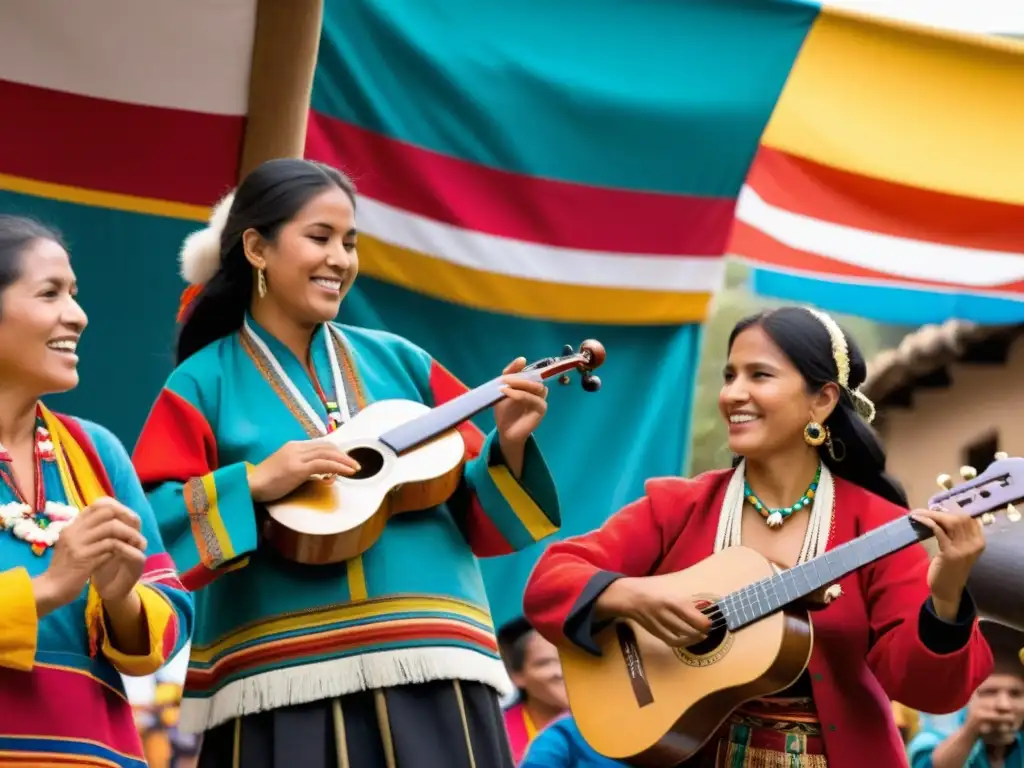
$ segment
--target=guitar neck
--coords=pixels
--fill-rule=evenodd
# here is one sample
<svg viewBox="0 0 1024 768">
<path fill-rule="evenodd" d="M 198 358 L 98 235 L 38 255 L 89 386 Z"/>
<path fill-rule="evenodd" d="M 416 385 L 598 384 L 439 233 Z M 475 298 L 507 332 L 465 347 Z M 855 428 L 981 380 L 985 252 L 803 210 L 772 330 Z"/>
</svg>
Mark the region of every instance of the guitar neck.
<svg viewBox="0 0 1024 768">
<path fill-rule="evenodd" d="M 418 447 L 453 429 L 490 407 L 504 398 L 502 391 L 503 382 L 500 378 L 496 378 L 455 398 L 415 419 L 385 433 L 378 438 L 397 454 L 401 455 Z M 539 374 L 527 370 L 519 375 L 536 380 L 542 380 Z"/>
<path fill-rule="evenodd" d="M 835 582 L 841 578 L 869 564 L 931 537 L 931 531 L 908 517 L 902 517 L 838 547 L 823 555 L 797 565 L 792 568 L 733 592 L 717 603 L 730 629 L 735 630 L 759 620 Z"/>
</svg>

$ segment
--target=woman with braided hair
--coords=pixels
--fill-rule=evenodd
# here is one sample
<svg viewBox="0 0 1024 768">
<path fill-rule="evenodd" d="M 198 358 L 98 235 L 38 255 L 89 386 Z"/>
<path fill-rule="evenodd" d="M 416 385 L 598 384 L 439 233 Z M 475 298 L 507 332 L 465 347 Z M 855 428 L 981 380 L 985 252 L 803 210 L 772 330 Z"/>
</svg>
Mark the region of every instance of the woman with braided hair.
<svg viewBox="0 0 1024 768">
<path fill-rule="evenodd" d="M 611 620 L 627 617 L 667 644 L 680 649 L 705 639 L 712 625 L 691 599 L 675 593 L 659 575 L 683 570 L 723 549 L 743 544 L 784 568 L 809 560 L 908 512 L 903 490 L 885 472 L 885 452 L 869 425 L 875 409 L 858 388 L 866 376 L 865 362 L 855 344 L 827 314 L 798 307 L 786 307 L 746 318 L 731 333 L 719 404 L 736 462 L 732 469 L 709 472 L 693 479 L 665 478 L 648 481 L 645 496 L 612 516 L 600 530 L 552 545 L 537 564 L 525 594 L 526 613 L 532 624 L 554 643 L 571 643 L 598 653 L 593 634 Z M 916 545 L 875 562 L 839 580 L 840 597 L 814 616 L 815 643 L 807 670 L 790 689 L 739 708 L 697 759 L 696 766 L 779 768 L 900 768 L 906 764 L 902 741 L 893 719 L 889 698 L 926 711 L 952 711 L 962 707 L 993 666 L 991 652 L 979 631 L 973 603 L 965 588 L 969 571 L 985 545 L 978 523 L 967 516 L 917 509 L 912 516 L 934 533 L 940 551 L 930 565 L 924 548 Z"/>
</svg>

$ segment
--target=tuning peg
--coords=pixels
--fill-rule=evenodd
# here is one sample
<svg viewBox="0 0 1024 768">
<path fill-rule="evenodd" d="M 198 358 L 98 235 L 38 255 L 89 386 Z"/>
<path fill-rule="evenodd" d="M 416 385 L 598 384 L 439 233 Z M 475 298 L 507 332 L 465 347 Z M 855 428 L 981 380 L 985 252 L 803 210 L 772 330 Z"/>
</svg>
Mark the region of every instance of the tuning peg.
<svg viewBox="0 0 1024 768">
<path fill-rule="evenodd" d="M 562 352 L 563 356 L 567 356 L 575 354 L 575 348 L 570 344 L 564 344 Z"/>
<path fill-rule="evenodd" d="M 996 519 L 992 513 L 987 512 L 982 514 L 980 520 L 983 525 L 990 525 Z"/>
<path fill-rule="evenodd" d="M 1022 516 L 1020 511 L 1015 508 L 1013 504 L 1007 504 L 1007 519 L 1011 522 L 1019 522 Z"/>
<path fill-rule="evenodd" d="M 944 473 L 939 475 L 936 480 L 936 481 L 940 488 L 948 490 L 952 488 L 954 484 L 952 479 L 950 475 Z"/>
<path fill-rule="evenodd" d="M 589 392 L 597 392 L 601 387 L 602 382 L 600 378 L 589 371 L 583 371 L 581 378 L 581 384 L 584 391 Z"/>
<path fill-rule="evenodd" d="M 962 479 L 965 481 L 974 480 L 977 476 L 977 472 L 976 468 L 966 465 L 961 467 L 959 471 Z"/>
<path fill-rule="evenodd" d="M 1009 457 L 1008 453 L 1003 451 L 999 451 L 994 454 L 994 461 L 1002 461 L 1008 459 Z"/>
<path fill-rule="evenodd" d="M 571 380 L 568 374 L 562 374 L 557 380 L 560 385 L 568 385 Z"/>
</svg>

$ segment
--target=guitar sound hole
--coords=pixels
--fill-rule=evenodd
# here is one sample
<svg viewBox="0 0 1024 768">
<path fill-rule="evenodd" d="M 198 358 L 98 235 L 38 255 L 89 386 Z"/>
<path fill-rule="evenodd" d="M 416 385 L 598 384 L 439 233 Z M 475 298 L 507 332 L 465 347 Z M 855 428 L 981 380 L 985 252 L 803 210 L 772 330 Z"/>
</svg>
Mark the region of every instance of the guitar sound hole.
<svg viewBox="0 0 1024 768">
<path fill-rule="evenodd" d="M 705 656 L 715 651 L 726 639 L 728 629 L 720 618 L 720 626 L 713 628 L 706 639 L 698 643 L 688 646 L 685 650 L 694 656 Z"/>
<path fill-rule="evenodd" d="M 347 453 L 360 464 L 360 470 L 350 477 L 356 479 L 368 479 L 374 477 L 380 472 L 384 465 L 384 457 L 380 452 L 373 448 L 364 446 L 351 449 Z"/>
</svg>

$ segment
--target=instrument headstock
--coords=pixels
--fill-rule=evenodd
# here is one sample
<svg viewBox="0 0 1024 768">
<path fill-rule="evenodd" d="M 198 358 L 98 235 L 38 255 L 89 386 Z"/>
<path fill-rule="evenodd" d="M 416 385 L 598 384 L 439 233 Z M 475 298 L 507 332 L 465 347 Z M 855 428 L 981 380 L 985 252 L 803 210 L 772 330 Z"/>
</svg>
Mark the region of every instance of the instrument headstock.
<svg viewBox="0 0 1024 768">
<path fill-rule="evenodd" d="M 569 371 L 578 370 L 581 375 L 581 387 L 588 392 L 597 392 L 601 386 L 601 379 L 592 372 L 606 360 L 606 352 L 602 343 L 596 340 L 591 339 L 582 342 L 578 350 L 569 345 L 565 345 L 561 356 L 541 359 L 525 367 L 522 372 L 531 372 L 542 380 L 557 376 L 560 384 L 569 384 L 570 380 Z"/>
<path fill-rule="evenodd" d="M 977 517 L 985 526 L 995 521 L 995 514 L 1005 511 L 1007 519 L 1011 522 L 1019 522 L 1022 513 L 1013 505 L 1024 501 L 1024 458 L 1010 457 L 1004 452 L 997 452 L 992 463 L 979 475 L 975 467 L 961 466 L 959 473 L 962 482 L 955 485 L 952 477 L 947 474 L 938 475 L 937 482 L 943 491 L 930 498 L 928 508 L 939 509 L 946 502 L 951 502 L 973 517 Z"/>
</svg>

